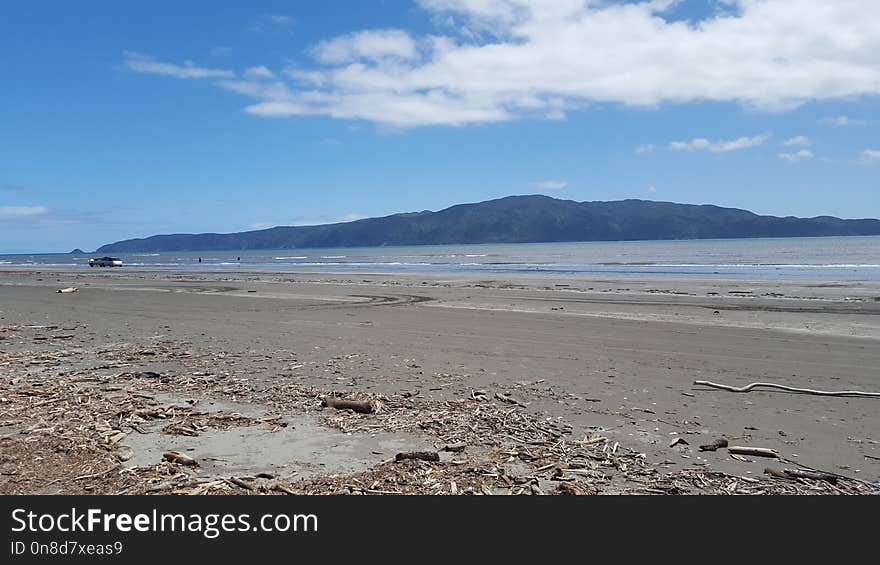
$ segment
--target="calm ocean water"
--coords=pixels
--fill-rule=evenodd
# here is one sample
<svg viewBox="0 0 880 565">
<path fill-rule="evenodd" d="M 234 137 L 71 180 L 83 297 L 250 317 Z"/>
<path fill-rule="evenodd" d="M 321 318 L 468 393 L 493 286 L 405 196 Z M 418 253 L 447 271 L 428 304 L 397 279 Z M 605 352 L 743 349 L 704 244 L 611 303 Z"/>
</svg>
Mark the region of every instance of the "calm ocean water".
<svg viewBox="0 0 880 565">
<path fill-rule="evenodd" d="M 263 250 L 258 251 L 141 253 L 117 255 L 126 263 L 123 269 L 177 271 L 241 270 L 275 272 L 321 272 L 394 273 L 398 272 L 475 273 L 532 273 L 565 274 L 660 275 L 765 279 L 880 280 L 880 236 L 866 237 L 790 238 L 717 240 L 503 244 Z M 0 255 L 0 267 L 71 267 L 88 269 L 88 259 L 101 254 L 34 254 L 30 255 Z"/>
</svg>

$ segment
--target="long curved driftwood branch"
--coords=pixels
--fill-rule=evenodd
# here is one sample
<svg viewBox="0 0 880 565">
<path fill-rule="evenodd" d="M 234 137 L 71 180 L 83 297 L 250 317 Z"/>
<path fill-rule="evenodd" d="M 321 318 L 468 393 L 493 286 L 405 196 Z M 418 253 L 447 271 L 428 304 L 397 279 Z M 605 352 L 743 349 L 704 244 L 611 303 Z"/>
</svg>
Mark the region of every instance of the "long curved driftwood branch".
<svg viewBox="0 0 880 565">
<path fill-rule="evenodd" d="M 779 389 L 791 392 L 817 395 L 824 396 L 849 397 L 861 397 L 880 398 L 880 392 L 846 391 L 825 391 L 792 387 L 771 383 L 752 383 L 742 387 L 736 387 L 728 385 L 709 382 L 709 381 L 696 380 L 693 385 L 701 385 L 739 393 L 749 392 L 758 387 L 772 388 Z"/>
</svg>

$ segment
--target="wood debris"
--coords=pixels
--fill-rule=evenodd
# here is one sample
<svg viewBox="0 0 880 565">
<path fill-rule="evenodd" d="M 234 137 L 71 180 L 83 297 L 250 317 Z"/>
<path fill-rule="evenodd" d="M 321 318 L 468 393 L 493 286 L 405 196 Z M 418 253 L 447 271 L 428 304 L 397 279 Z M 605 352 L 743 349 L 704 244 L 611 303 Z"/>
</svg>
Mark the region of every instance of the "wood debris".
<svg viewBox="0 0 880 565">
<path fill-rule="evenodd" d="M 170 462 L 188 466 L 197 466 L 198 462 L 193 458 L 185 454 L 175 451 L 171 451 L 163 453 L 163 458 Z"/>
<path fill-rule="evenodd" d="M 809 471 L 797 469 L 788 469 L 778 470 L 770 468 L 765 468 L 764 473 L 775 478 L 784 479 L 809 479 L 815 481 L 826 481 L 832 484 L 837 484 L 839 476 L 831 473 Z"/>
<path fill-rule="evenodd" d="M 330 396 L 323 396 L 320 404 L 324 407 L 330 407 L 339 410 L 351 410 L 358 413 L 369 414 L 377 413 L 381 407 L 381 403 L 375 400 L 361 400 L 363 401 L 341 399 Z"/>
<path fill-rule="evenodd" d="M 508 394 L 474 390 L 457 399 L 431 400 L 411 394 L 386 395 L 357 390 L 325 390 L 301 385 L 290 379 L 258 380 L 236 371 L 237 352 L 196 350 L 191 344 L 159 338 L 146 344 L 89 345 L 77 339 L 84 328 L 78 328 L 70 339 L 31 340 L 59 327 L 0 326 L 2 336 L 18 336 L 22 345 L 0 351 L 4 377 L 0 382 L 0 423 L 16 431 L 0 437 L 0 489 L 3 493 L 252 495 L 347 494 L 366 495 L 399 494 L 496 495 L 604 494 L 880 494 L 880 485 L 815 470 L 786 469 L 785 480 L 770 474 L 759 479 L 693 468 L 670 472 L 649 463 L 644 454 L 603 435 L 584 435 L 559 418 L 545 418 L 521 409 L 526 403 Z M 359 472 L 315 475 L 300 479 L 276 473 L 274 469 L 253 468 L 247 476 L 205 477 L 194 458 L 179 451 L 164 452 L 162 460 L 138 467 L 130 465 L 131 450 L 122 445 L 131 434 L 161 433 L 194 438 L 209 431 L 256 426 L 268 433 L 285 427 L 284 417 L 309 413 L 327 426 L 352 434 L 371 434 L 381 431 L 410 434 L 453 455 L 454 459 L 442 459 L 436 450 L 425 457 L 396 457 Z M 216 400 L 260 406 L 267 417 L 251 418 L 234 411 L 199 409 Z M 773 449 L 732 446 L 730 457 L 745 455 L 779 457 Z M 369 412 L 346 406 L 345 402 L 372 408 Z M 344 372 L 338 363 L 327 367 Z"/>
<path fill-rule="evenodd" d="M 880 392 L 866 392 L 854 390 L 836 391 L 827 391 L 811 389 L 791 387 L 774 383 L 763 383 L 759 382 L 751 383 L 742 387 L 738 387 L 706 381 L 696 380 L 693 385 L 710 387 L 737 393 L 744 393 L 749 392 L 757 388 L 766 388 L 777 389 L 790 392 L 824 396 L 845 397 L 857 397 L 880 398 Z"/>
<path fill-rule="evenodd" d="M 728 447 L 728 439 L 721 437 L 708 444 L 700 445 L 699 448 L 700 451 L 715 451 L 720 448 L 724 448 Z"/>
<path fill-rule="evenodd" d="M 754 456 L 772 458 L 779 458 L 779 453 L 775 450 L 767 448 L 742 446 L 730 446 L 727 448 L 729 453 L 738 455 L 749 456 Z"/>
<path fill-rule="evenodd" d="M 423 452 L 401 452 L 396 454 L 395 461 L 411 460 L 416 459 L 414 460 L 431 461 L 436 462 L 440 461 L 440 455 L 436 452 L 421 451 Z"/>
</svg>

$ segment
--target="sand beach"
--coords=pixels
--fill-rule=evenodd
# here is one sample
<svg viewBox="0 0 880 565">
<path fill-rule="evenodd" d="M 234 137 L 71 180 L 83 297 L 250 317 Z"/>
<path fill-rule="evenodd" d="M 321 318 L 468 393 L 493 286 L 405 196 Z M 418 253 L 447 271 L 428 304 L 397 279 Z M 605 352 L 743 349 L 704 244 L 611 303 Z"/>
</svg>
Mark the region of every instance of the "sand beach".
<svg viewBox="0 0 880 565">
<path fill-rule="evenodd" d="M 696 379 L 740 387 L 758 381 L 825 391 L 880 392 L 880 282 L 793 282 L 631 277 L 524 275 L 491 278 L 462 274 L 277 274 L 240 272 L 158 273 L 146 270 L 4 269 L 0 275 L 0 491 L 7 493 L 385 494 L 854 493 L 880 492 L 880 415 L 877 398 L 825 396 L 759 389 L 739 394 L 693 384 Z M 730 445 L 774 450 L 775 457 L 739 455 L 726 448 L 700 449 L 722 438 Z M 372 408 L 369 414 L 322 405 L 322 398 L 364 401 Z"/>
</svg>

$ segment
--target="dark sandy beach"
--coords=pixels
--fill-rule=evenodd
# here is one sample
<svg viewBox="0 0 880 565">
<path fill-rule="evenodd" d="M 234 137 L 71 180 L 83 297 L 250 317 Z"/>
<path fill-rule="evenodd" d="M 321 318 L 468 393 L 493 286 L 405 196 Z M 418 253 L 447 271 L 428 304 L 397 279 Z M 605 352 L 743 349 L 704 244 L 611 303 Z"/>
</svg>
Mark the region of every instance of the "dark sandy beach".
<svg viewBox="0 0 880 565">
<path fill-rule="evenodd" d="M 478 448 L 463 426 L 464 453 L 442 451 L 446 437 L 427 418 L 403 426 L 404 415 L 446 406 L 462 422 L 484 406 L 523 423 L 501 430 L 538 428 L 580 446 L 602 448 L 595 461 L 625 452 L 632 461 L 597 464 L 614 468 L 592 482 L 572 462 L 556 471 L 551 458 L 509 456 L 505 472 L 513 492 L 542 492 L 565 483 L 586 492 L 718 492 L 833 491 L 845 483 L 768 477 L 763 470 L 804 466 L 854 478 L 853 489 L 880 480 L 880 412 L 877 398 L 828 397 L 763 390 L 740 394 L 694 386 L 694 379 L 740 386 L 756 381 L 813 389 L 880 392 L 880 286 L 876 283 L 791 283 L 705 280 L 512 277 L 501 280 L 408 275 L 273 275 L 254 273 L 160 274 L 120 271 L 0 271 L 0 397 L 1 491 L 22 492 L 152 492 L 184 487 L 181 475 L 192 474 L 186 488 L 234 490 L 233 473 L 251 487 L 283 476 L 286 485 L 331 476 L 374 472 L 373 492 L 397 451 L 440 450 L 440 463 L 412 461 L 412 474 L 440 464 L 434 474 L 452 473 L 450 466 L 505 460 L 487 454 L 491 448 L 522 455 L 511 447 L 534 440 L 506 436 Z M 161 459 L 165 449 L 210 459 L 204 451 L 230 449 L 231 441 L 250 446 L 250 453 L 191 470 Z M 375 415 L 319 410 L 319 395 L 334 393 L 347 398 L 381 398 L 388 409 Z M 784 460 L 733 456 L 725 449 L 702 451 L 697 447 L 723 437 L 731 444 L 775 449 Z M 91 402 L 111 416 L 76 431 L 63 417 Z M 138 393 L 169 413 L 158 428 L 142 406 L 125 413 L 111 406 L 138 401 Z M 80 436 L 99 437 L 88 457 L 51 449 L 52 441 L 71 443 Z M 173 406 L 205 407 L 237 414 L 243 424 L 195 413 L 181 418 Z M 51 413 L 67 401 L 54 398 L 53 389 L 72 391 L 77 403 Z M 439 482 L 432 492 L 466 491 L 455 479 Z M 266 433 L 289 433 L 301 430 L 288 444 L 264 439 Z M 657 485 L 631 474 L 634 464 L 644 467 Z M 231 427 L 240 433 L 232 439 L 210 436 Z M 660 478 L 677 473 L 680 480 L 675 490 Z M 37 472 L 48 458 L 57 464 L 53 472 Z M 186 431 L 156 431 L 174 421 Z M 151 476 L 129 469 L 154 465 Z M 77 287 L 75 294 L 56 293 L 63 287 Z M 537 476 L 536 487 L 518 480 Z"/>
</svg>

